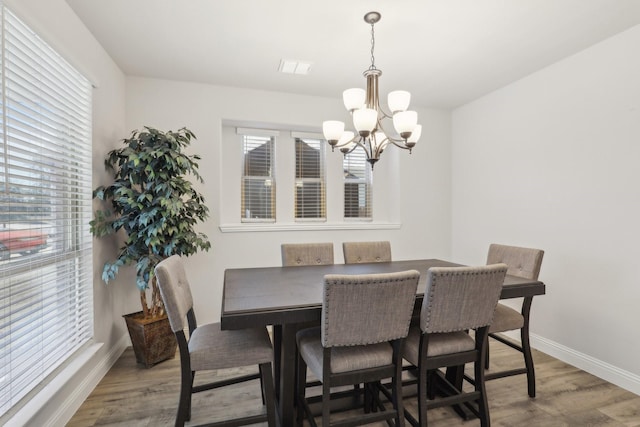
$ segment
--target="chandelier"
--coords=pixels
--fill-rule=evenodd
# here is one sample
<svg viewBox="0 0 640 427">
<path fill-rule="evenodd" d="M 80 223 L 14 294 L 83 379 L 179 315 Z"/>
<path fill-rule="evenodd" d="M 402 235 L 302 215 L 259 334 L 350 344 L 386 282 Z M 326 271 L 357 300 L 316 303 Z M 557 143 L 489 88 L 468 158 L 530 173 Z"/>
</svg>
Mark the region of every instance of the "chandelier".
<svg viewBox="0 0 640 427">
<path fill-rule="evenodd" d="M 357 133 L 346 131 L 344 122 L 331 120 L 323 122 L 323 134 L 333 150 L 337 147 L 345 155 L 359 147 L 363 149 L 372 168 L 379 159 L 382 152 L 390 144 L 411 151 L 420 137 L 421 131 L 421 125 L 417 124 L 417 112 L 407 110 L 411 96 L 409 92 L 400 90 L 389 92 L 388 97 L 389 113 L 385 112 L 379 105 L 379 98 L 378 81 L 383 71 L 376 68 L 374 55 L 375 41 L 374 25 L 380 20 L 382 14 L 372 11 L 364 15 L 364 21 L 371 25 L 371 65 L 363 74 L 366 79 L 366 91 L 360 88 L 353 88 L 343 91 L 343 101 L 346 108 L 350 113 Z M 393 126 L 398 135 L 390 135 L 383 125 L 383 119 L 392 119 Z"/>
</svg>

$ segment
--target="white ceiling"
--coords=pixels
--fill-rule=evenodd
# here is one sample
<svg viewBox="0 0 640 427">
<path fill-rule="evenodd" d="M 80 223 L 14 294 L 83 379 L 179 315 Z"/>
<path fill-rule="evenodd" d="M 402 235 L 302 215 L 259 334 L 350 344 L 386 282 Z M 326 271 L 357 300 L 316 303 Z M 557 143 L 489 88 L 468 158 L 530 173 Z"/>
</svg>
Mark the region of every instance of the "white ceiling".
<svg viewBox="0 0 640 427">
<path fill-rule="evenodd" d="M 66 0 L 126 75 L 198 82 L 340 98 L 343 90 L 350 87 L 365 87 L 362 72 L 370 66 L 370 26 L 362 20 L 365 13 L 374 9 L 383 15 L 376 27 L 375 65 L 384 72 L 380 80 L 381 96 L 394 89 L 407 89 L 413 94 L 412 103 L 425 107 L 453 108 L 470 101 L 640 23 L 640 0 L 228 0 Z M 311 73 L 305 76 L 278 73 L 280 59 L 296 59 L 312 62 Z"/>
</svg>

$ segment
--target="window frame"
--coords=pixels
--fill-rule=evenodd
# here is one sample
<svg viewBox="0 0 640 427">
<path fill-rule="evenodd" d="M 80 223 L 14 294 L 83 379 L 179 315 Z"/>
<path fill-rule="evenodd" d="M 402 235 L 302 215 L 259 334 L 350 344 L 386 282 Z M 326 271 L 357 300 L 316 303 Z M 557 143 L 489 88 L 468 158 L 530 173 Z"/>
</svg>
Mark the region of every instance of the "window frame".
<svg viewBox="0 0 640 427">
<path fill-rule="evenodd" d="M 276 174 L 276 150 L 278 133 L 247 129 L 238 128 L 236 133 L 242 137 L 241 192 L 240 221 L 243 223 L 275 223 L 277 220 L 277 197 Z M 252 218 L 246 216 L 247 210 L 247 200 L 246 185 L 247 181 L 262 181 L 264 186 L 270 187 L 269 202 L 270 207 L 266 208 L 271 211 L 270 216 Z M 269 156 L 269 175 L 246 175 L 247 167 L 247 149 L 248 139 L 253 139 L 254 143 L 261 140 L 265 143 L 269 143 L 269 148 L 268 152 Z"/>
<path fill-rule="evenodd" d="M 326 141 L 321 135 L 304 133 L 292 131 L 290 136 L 294 141 L 295 164 L 294 167 L 294 198 L 293 211 L 294 221 L 299 223 L 312 222 L 327 222 L 327 195 L 326 172 Z M 306 183 L 312 183 L 319 184 L 320 190 L 320 204 L 319 208 L 321 215 L 314 217 L 298 217 L 298 188 L 299 184 L 303 185 Z M 319 161 L 318 174 L 318 178 L 303 177 L 299 177 L 298 173 L 300 169 L 298 163 L 298 141 L 308 144 L 311 142 L 317 143 Z"/>
<path fill-rule="evenodd" d="M 343 217 L 345 221 L 369 222 L 373 221 L 373 175 L 371 165 L 367 162 L 365 153 L 361 147 L 356 146 L 355 149 L 345 155 L 343 159 L 344 181 L 344 191 L 343 198 L 344 202 Z M 357 206 L 358 216 L 347 216 L 348 201 L 352 200 L 348 195 L 348 185 L 358 185 L 358 193 L 357 197 L 358 207 Z M 360 163 L 358 166 L 364 175 L 359 177 L 354 174 L 351 178 L 349 175 L 350 168 L 348 164 L 356 161 Z M 361 207 L 361 200 L 364 196 L 364 208 Z M 361 194 L 361 186 L 364 186 L 364 194 Z M 364 215 L 360 210 L 364 209 Z"/>
</svg>

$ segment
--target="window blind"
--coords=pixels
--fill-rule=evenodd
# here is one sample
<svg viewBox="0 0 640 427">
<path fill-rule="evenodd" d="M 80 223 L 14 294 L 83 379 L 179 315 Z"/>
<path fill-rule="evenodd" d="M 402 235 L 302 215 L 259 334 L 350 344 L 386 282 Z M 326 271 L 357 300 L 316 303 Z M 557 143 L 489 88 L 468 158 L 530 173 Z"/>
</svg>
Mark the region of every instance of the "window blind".
<svg viewBox="0 0 640 427">
<path fill-rule="evenodd" d="M 295 176 L 295 206 L 294 213 L 296 220 L 311 219 L 318 220 L 322 220 L 326 219 L 326 204 L 324 162 L 324 149 L 323 140 L 306 138 L 295 138 L 295 153 L 296 157 Z"/>
<path fill-rule="evenodd" d="M 91 218 L 91 84 L 4 6 L 2 12 L 2 47 L 0 69 L 1 134 L 0 145 L 0 416 L 4 415 L 32 390 L 45 382 L 49 374 L 93 337 L 92 269 L 91 240 L 88 224 Z"/>
<path fill-rule="evenodd" d="M 241 222 L 275 222 L 275 193 L 274 156 L 275 136 L 243 135 L 243 170 L 241 188 Z"/>
<path fill-rule="evenodd" d="M 358 147 L 354 150 L 345 156 L 343 161 L 344 175 L 344 218 L 372 219 L 372 210 L 371 195 L 372 179 L 371 166 L 366 160 L 366 156 L 362 148 Z"/>
</svg>

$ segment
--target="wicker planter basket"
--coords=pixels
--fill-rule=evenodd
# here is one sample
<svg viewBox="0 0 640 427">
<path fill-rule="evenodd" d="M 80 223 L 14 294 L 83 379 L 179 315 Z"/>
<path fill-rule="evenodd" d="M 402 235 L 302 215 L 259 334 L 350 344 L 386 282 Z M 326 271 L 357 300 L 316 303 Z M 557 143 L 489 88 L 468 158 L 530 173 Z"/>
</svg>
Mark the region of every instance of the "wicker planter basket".
<svg viewBox="0 0 640 427">
<path fill-rule="evenodd" d="M 158 363 L 175 357 L 177 346 L 175 336 L 170 327 L 169 321 L 166 316 L 153 319 L 145 319 L 142 312 L 128 314 L 123 316 L 127 325 L 137 362 L 149 368 Z"/>
</svg>

